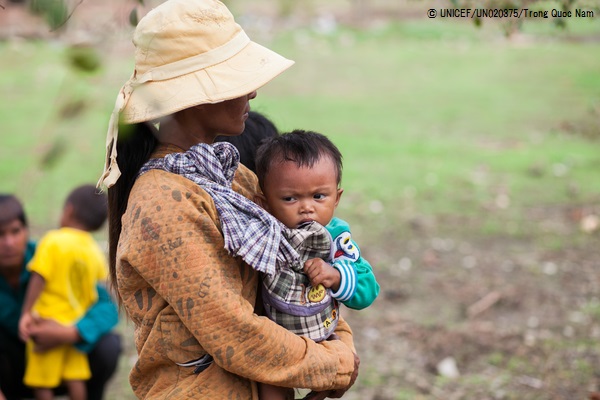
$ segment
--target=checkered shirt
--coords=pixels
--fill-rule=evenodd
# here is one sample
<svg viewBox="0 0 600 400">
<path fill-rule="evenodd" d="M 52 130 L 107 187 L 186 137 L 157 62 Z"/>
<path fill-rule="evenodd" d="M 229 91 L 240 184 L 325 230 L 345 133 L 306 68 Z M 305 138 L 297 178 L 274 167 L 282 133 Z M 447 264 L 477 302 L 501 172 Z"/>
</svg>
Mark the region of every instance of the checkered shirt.
<svg viewBox="0 0 600 400">
<path fill-rule="evenodd" d="M 226 248 L 232 256 L 239 256 L 253 268 L 270 276 L 275 274 L 276 262 L 287 264 L 297 262 L 298 254 L 283 237 L 280 222 L 252 201 L 232 190 L 231 186 L 239 161 L 239 153 L 231 143 L 220 142 L 212 145 L 204 144 L 197 144 L 184 153 L 174 153 L 161 158 L 150 159 L 140 170 L 138 177 L 154 168 L 180 175 L 200 185 L 212 198 L 218 212 Z"/>
<path fill-rule="evenodd" d="M 278 263 L 278 271 L 275 276 L 263 276 L 263 287 L 262 294 L 266 312 L 269 317 L 280 325 L 297 334 L 308 337 L 316 341 L 324 340 L 331 335 L 337 325 L 339 309 L 338 303 L 331 295 L 331 290 L 320 287 L 323 292 L 323 298 L 317 301 L 309 299 L 309 294 L 313 288 L 307 275 L 303 274 L 303 265 L 306 260 L 313 258 L 320 258 L 326 261 L 332 261 L 332 239 L 326 228 L 316 222 L 312 222 L 295 229 L 283 228 L 283 235 L 300 256 L 298 262 L 288 263 Z"/>
</svg>

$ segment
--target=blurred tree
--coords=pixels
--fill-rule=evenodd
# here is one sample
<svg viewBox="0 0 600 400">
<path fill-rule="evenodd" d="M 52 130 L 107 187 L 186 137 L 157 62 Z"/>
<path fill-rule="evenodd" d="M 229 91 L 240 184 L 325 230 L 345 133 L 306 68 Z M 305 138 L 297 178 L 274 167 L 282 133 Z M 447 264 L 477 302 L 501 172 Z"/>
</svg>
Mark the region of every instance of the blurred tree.
<svg viewBox="0 0 600 400">
<path fill-rule="evenodd" d="M 138 8 L 137 6 L 133 8 L 132 9 L 129 15 L 129 21 L 130 25 L 134 27 L 138 25 L 139 20 L 138 13 Z M 144 0 L 137 0 L 140 6 L 144 6 Z"/>
<path fill-rule="evenodd" d="M 32 13 L 43 16 L 46 21 L 52 30 L 56 30 L 65 24 L 69 17 L 69 12 L 64 0 L 31 0 L 29 6 Z"/>
</svg>

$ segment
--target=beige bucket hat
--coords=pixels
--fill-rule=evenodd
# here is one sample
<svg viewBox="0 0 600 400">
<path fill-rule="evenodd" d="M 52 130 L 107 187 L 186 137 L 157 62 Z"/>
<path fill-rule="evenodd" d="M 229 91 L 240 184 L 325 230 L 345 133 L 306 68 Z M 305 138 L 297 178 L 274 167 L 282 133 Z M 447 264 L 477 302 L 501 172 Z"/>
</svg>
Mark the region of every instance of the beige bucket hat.
<svg viewBox="0 0 600 400">
<path fill-rule="evenodd" d="M 155 120 L 190 107 L 207 103 L 216 103 L 241 97 L 260 88 L 292 65 L 292 61 L 250 40 L 224 4 L 216 0 L 168 0 L 148 13 L 138 24 L 134 33 L 133 41 L 135 48 L 135 68 L 132 76 L 120 90 L 109 124 L 106 145 L 107 152 L 104 171 L 98 183 L 107 187 L 114 185 L 120 175 L 116 160 L 117 156 L 116 147 L 119 121 L 129 124 Z"/>
</svg>

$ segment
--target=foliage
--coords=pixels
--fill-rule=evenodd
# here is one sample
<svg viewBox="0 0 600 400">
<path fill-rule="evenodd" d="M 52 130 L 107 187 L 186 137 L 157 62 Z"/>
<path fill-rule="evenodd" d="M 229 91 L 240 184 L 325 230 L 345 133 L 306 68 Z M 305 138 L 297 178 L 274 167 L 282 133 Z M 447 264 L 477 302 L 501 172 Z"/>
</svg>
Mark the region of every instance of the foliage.
<svg viewBox="0 0 600 400">
<path fill-rule="evenodd" d="M 68 48 L 66 56 L 69 63 L 76 71 L 91 73 L 98 71 L 101 65 L 101 58 L 96 49 L 90 46 L 85 46 L 81 45 L 79 46 L 71 46 Z"/>
<path fill-rule="evenodd" d="M 68 20 L 69 12 L 64 0 L 31 0 L 30 7 L 31 11 L 35 14 L 42 15 L 52 30 L 58 29 Z"/>
</svg>

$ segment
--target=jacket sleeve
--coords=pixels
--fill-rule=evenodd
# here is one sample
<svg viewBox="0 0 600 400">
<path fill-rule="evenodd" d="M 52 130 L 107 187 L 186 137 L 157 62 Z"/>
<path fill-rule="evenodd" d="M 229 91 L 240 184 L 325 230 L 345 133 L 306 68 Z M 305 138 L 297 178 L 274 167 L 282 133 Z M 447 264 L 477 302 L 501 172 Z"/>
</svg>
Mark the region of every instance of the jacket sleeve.
<svg viewBox="0 0 600 400">
<path fill-rule="evenodd" d="M 377 297 L 379 293 L 380 288 L 377 282 L 371 266 L 366 259 L 362 257 L 359 247 L 354 241 L 351 236 L 349 225 L 345 221 L 335 218 L 327 227 L 331 234 L 333 239 L 334 255 L 333 265 L 340 273 L 341 279 L 339 289 L 331 295 L 340 301 L 346 306 L 352 309 L 360 310 L 370 306 Z"/>
<path fill-rule="evenodd" d="M 344 340 L 328 341 L 318 344 L 309 339 L 297 336 L 264 317 L 254 314 L 259 275 L 239 259 L 231 257 L 224 248 L 224 241 L 213 200 L 197 185 L 175 185 L 171 174 L 156 170 L 141 178 L 152 186 L 138 191 L 130 197 L 132 226 L 126 233 L 133 244 L 127 252 L 131 256 L 127 261 L 156 290 L 156 294 L 170 305 L 177 317 L 205 350 L 212 355 L 217 365 L 232 373 L 256 381 L 287 387 L 304 387 L 316 390 L 326 390 L 347 387 L 355 366 L 350 329 L 342 333 Z M 158 317 L 172 321 L 175 316 L 162 314 Z"/>
<path fill-rule="evenodd" d="M 0 277 L 0 327 L 7 331 L 13 337 L 18 338 L 18 324 L 21 314 L 24 294 L 29 281 L 30 276 L 28 272 L 22 270 L 19 280 L 19 290 L 15 293 L 6 280 Z M 32 258 L 35 252 L 36 246 L 36 242 L 30 241 L 27 244 L 24 257 L 24 267 Z"/>
<path fill-rule="evenodd" d="M 91 352 L 100 338 L 114 328 L 118 322 L 118 312 L 117 308 L 106 289 L 101 285 L 97 285 L 98 296 L 98 300 L 75 325 L 82 340 L 75 346 L 80 350 L 84 352 Z"/>
<path fill-rule="evenodd" d="M 15 338 L 18 338 L 18 324 L 21 313 L 22 304 L 13 297 L 8 292 L 4 291 L 4 285 L 0 290 L 0 327 L 4 329 Z M 8 285 L 5 289 L 9 290 Z"/>
</svg>

